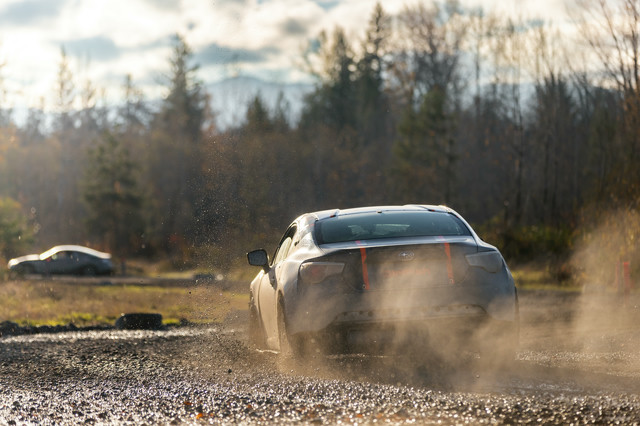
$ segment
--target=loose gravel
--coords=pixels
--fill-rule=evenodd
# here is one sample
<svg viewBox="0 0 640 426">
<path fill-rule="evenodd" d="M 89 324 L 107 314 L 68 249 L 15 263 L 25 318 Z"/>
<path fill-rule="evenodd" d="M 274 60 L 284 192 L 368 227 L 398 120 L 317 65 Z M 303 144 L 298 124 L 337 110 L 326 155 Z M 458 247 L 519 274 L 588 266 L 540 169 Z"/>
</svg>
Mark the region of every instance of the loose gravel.
<svg viewBox="0 0 640 426">
<path fill-rule="evenodd" d="M 400 356 L 319 356 L 302 361 L 285 358 L 274 352 L 256 350 L 247 345 L 243 326 L 241 322 L 212 326 L 189 326 L 159 330 L 83 330 L 3 336 L 0 340 L 0 425 L 132 424 L 392 424 L 640 424 L 640 354 L 624 340 L 638 337 L 634 330 L 615 345 L 615 350 L 585 353 L 565 347 L 555 351 L 535 332 L 529 333 L 515 363 L 507 367 L 486 366 L 472 354 L 462 355 L 454 361 L 438 359 L 422 362 Z"/>
</svg>

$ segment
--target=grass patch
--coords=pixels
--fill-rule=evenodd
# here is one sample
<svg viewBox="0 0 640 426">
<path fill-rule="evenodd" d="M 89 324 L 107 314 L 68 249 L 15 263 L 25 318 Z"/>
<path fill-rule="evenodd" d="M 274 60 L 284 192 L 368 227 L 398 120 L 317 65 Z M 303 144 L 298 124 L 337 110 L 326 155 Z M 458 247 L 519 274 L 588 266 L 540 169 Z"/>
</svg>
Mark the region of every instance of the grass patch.
<svg viewBox="0 0 640 426">
<path fill-rule="evenodd" d="M 248 283 L 256 271 L 250 268 L 236 268 L 227 275 L 247 283 L 247 292 L 224 291 L 214 282 L 199 283 L 190 286 L 119 284 L 104 285 L 97 282 L 67 282 L 59 280 L 21 280 L 0 281 L 0 321 L 11 321 L 23 325 L 65 325 L 71 323 L 82 326 L 114 324 L 116 319 L 123 313 L 145 312 L 161 314 L 165 325 L 177 325 L 185 320 L 194 323 L 210 323 L 221 322 L 233 310 L 246 310 L 248 302 Z M 582 289 L 579 285 L 558 280 L 549 265 L 537 264 L 514 265 L 512 272 L 518 288 L 533 290 L 539 289 L 572 291 Z"/>
<path fill-rule="evenodd" d="M 162 315 L 164 324 L 176 324 L 184 320 L 196 323 L 220 322 L 233 310 L 245 310 L 248 303 L 248 294 L 238 294 L 222 290 L 214 284 L 195 284 L 191 286 L 148 286 L 125 284 L 102 285 L 92 282 L 71 282 L 40 280 L 15 280 L 0 282 L 0 293 L 4 296 L 0 300 L 0 321 L 12 321 L 22 325 L 61 325 L 72 323 L 78 326 L 113 324 L 121 314 L 137 312 L 158 313 Z"/>
</svg>

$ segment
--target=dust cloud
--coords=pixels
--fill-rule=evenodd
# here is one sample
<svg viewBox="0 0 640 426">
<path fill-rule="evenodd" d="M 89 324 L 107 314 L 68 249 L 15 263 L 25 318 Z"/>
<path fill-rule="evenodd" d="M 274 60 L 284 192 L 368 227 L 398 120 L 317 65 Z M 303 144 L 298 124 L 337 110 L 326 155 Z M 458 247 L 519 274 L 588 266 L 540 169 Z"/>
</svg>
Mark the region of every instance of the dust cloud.
<svg viewBox="0 0 640 426">
<path fill-rule="evenodd" d="M 610 373 L 630 373 L 640 378 L 640 302 L 637 289 L 638 283 L 634 283 L 640 261 L 640 214 L 634 211 L 619 211 L 607 215 L 589 232 L 585 233 L 576 249 L 572 262 L 578 281 L 583 284 L 583 290 L 577 303 L 572 330 L 575 349 L 590 361 L 605 356 L 608 360 L 602 369 Z"/>
<path fill-rule="evenodd" d="M 442 279 L 424 280 L 424 270 L 408 266 L 384 275 L 384 279 L 377 280 L 371 275 L 371 288 L 367 302 L 349 314 L 366 322 L 375 319 L 379 325 L 358 327 L 352 324 L 326 336 L 310 336 L 304 340 L 305 348 L 303 356 L 279 360 L 279 369 L 283 372 L 341 380 L 353 380 L 398 385 L 414 385 L 446 390 L 477 388 L 481 373 L 482 378 L 509 371 L 515 361 L 517 346 L 517 337 L 506 318 L 513 319 L 513 305 L 511 313 L 503 313 L 505 321 L 498 323 L 486 322 L 482 309 L 461 299 L 458 304 L 450 304 L 455 299 L 456 286 L 441 286 Z M 332 307 L 328 304 L 322 308 L 316 307 L 317 311 L 330 312 Z M 399 289 L 399 276 L 402 280 L 402 290 Z"/>
<path fill-rule="evenodd" d="M 354 380 L 396 385 L 424 386 L 434 389 L 462 391 L 493 390 L 524 386 L 546 388 L 557 385 L 567 389 L 579 389 L 583 386 L 614 389 L 625 387 L 636 390 L 640 376 L 640 299 L 636 284 L 628 280 L 635 276 L 640 258 L 637 244 L 640 234 L 640 215 L 626 212 L 610 215 L 581 239 L 570 262 L 582 289 L 570 291 L 520 290 L 520 339 L 479 321 L 470 329 L 448 320 L 447 307 L 442 306 L 442 321 L 430 321 L 432 326 L 425 328 L 423 323 L 408 321 L 411 317 L 432 317 L 439 304 L 421 302 L 422 284 L 408 280 L 412 287 L 403 292 L 392 291 L 397 275 L 410 277 L 423 271 L 395 271 L 383 284 L 387 295 L 370 308 L 371 314 L 384 316 L 396 325 L 382 330 L 370 340 L 371 335 L 362 338 L 359 346 L 345 354 L 335 354 L 316 350 L 302 358 L 291 358 L 279 364 L 282 372 L 342 380 Z M 512 362 L 508 359 L 509 348 L 516 352 Z M 469 309 L 461 304 L 459 309 Z"/>
</svg>

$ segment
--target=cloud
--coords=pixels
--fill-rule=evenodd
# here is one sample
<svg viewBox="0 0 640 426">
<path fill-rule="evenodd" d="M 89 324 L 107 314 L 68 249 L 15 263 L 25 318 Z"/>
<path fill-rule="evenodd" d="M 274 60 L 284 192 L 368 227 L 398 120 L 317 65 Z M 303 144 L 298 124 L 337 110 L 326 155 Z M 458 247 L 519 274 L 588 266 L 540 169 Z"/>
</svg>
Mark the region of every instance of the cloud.
<svg viewBox="0 0 640 426">
<path fill-rule="evenodd" d="M 235 5 L 238 6 L 248 6 L 251 4 L 251 0 L 219 0 L 214 4 L 217 6 Z M 258 4 L 265 3 L 265 1 L 263 0 L 258 0 L 257 2 Z"/>
<path fill-rule="evenodd" d="M 243 63 L 258 63 L 266 61 L 269 56 L 278 53 L 278 49 L 273 47 L 269 47 L 253 50 L 241 48 L 232 48 L 220 45 L 216 43 L 212 43 L 195 54 L 194 58 L 196 62 L 202 65 L 221 65 Z"/>
<path fill-rule="evenodd" d="M 302 36 L 307 34 L 307 26 L 298 20 L 296 19 L 290 18 L 283 22 L 280 26 L 281 31 L 285 33 L 285 35 L 298 36 Z"/>
<path fill-rule="evenodd" d="M 174 46 L 176 41 L 176 34 L 169 34 L 162 37 L 146 43 L 131 47 L 128 51 L 135 52 L 141 52 L 155 50 L 160 48 L 164 48 L 170 46 Z"/>
<path fill-rule="evenodd" d="M 180 0 L 144 0 L 144 2 L 158 9 L 165 10 L 178 10 L 181 2 Z"/>
<path fill-rule="evenodd" d="M 340 2 L 339 0 L 320 0 L 322 1 L 317 1 L 316 3 L 325 10 L 329 10 L 337 6 Z"/>
<path fill-rule="evenodd" d="M 88 57 L 97 61 L 109 61 L 118 58 L 121 54 L 121 52 L 113 41 L 109 38 L 102 36 L 98 36 L 88 38 L 73 40 L 61 43 L 69 55 L 84 58 Z"/>
<path fill-rule="evenodd" d="M 55 18 L 60 12 L 65 5 L 65 0 L 25 0 L 10 4 L 0 11 L 0 23 L 21 26 L 33 24 L 49 18 Z"/>
<path fill-rule="evenodd" d="M 135 82 L 152 98 L 160 89 L 157 76 L 168 72 L 175 34 L 182 35 L 194 53 L 193 64 L 201 65 L 197 73 L 207 83 L 232 75 L 250 75 L 282 82 L 309 80 L 298 66 L 303 49 L 323 29 L 332 30 L 336 24 L 353 27 L 353 34 L 359 36 L 373 9 L 375 0 L 64 0 L 0 0 L 0 58 L 8 64 L 3 70 L 8 89 L 22 97 L 21 102 L 31 103 L 50 92 L 55 85 L 61 46 L 68 53 L 72 70 L 82 79 L 89 79 L 115 96 L 120 93 L 124 75 L 131 74 Z M 392 9 L 392 4 L 404 4 L 406 0 L 384 0 L 384 9 Z"/>
</svg>

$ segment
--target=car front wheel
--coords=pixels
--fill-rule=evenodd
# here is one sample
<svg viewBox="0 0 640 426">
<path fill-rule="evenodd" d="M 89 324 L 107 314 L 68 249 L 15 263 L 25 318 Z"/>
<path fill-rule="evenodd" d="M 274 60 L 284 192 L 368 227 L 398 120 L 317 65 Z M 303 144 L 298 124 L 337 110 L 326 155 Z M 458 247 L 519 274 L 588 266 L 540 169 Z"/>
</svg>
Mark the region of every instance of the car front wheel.
<svg viewBox="0 0 640 426">
<path fill-rule="evenodd" d="M 18 276 L 32 275 L 36 273 L 35 268 L 31 265 L 22 265 L 18 268 L 16 268 L 16 272 Z"/>
</svg>

